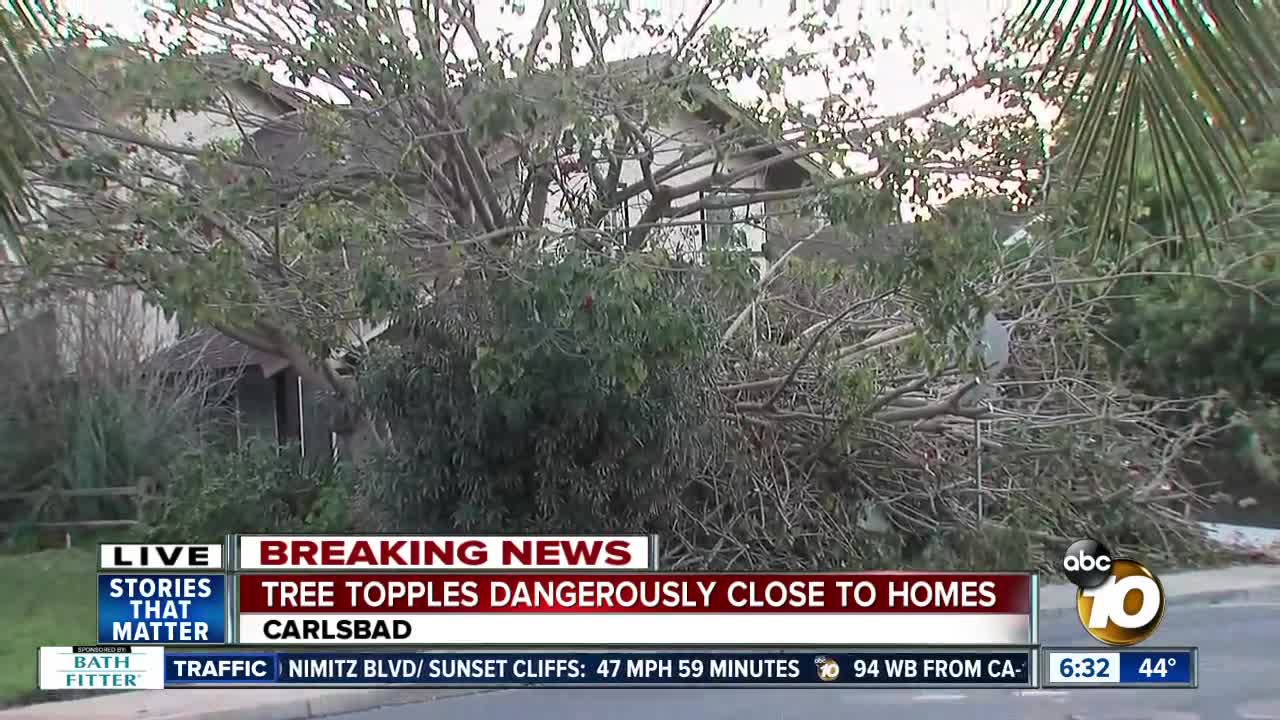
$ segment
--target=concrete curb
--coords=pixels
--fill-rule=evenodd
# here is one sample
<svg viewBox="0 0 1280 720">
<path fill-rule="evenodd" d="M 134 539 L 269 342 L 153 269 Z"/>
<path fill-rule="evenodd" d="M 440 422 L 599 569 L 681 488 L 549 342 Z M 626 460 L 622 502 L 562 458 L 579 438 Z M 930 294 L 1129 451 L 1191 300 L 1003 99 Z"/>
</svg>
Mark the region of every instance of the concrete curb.
<svg viewBox="0 0 1280 720">
<path fill-rule="evenodd" d="M 493 690 L 402 690 L 390 689 L 334 690 L 306 689 L 208 690 L 173 690 L 115 694 L 63 702 L 47 703 L 0 711 L 0 720 L 78 720 L 87 716 L 98 720 L 308 720 L 398 705 L 432 702 L 445 699 L 499 691 Z M 1161 577 L 1170 605 L 1217 603 L 1280 598 L 1280 565 L 1253 565 L 1174 574 Z M 1040 588 L 1040 608 L 1043 613 L 1057 614 L 1075 611 L 1075 588 L 1065 585 L 1050 585 Z"/>
<path fill-rule="evenodd" d="M 417 691 L 409 690 L 385 690 L 371 691 L 363 696 L 345 695 L 318 699 L 309 703 L 309 718 L 320 718 L 367 710 L 379 707 L 428 702 L 455 697 L 460 697 L 492 691 L 483 689 L 471 690 L 454 690 Z M 370 702 L 378 702 L 371 706 Z M 286 720 L 297 720 L 290 718 Z"/>
<path fill-rule="evenodd" d="M 299 720 L 327 717 L 399 705 L 425 703 L 487 692 L 492 690 L 406 690 L 383 689 L 377 690 L 347 691 L 268 706 L 259 706 L 251 708 L 232 708 L 214 713 L 176 716 L 171 720 Z"/>
</svg>

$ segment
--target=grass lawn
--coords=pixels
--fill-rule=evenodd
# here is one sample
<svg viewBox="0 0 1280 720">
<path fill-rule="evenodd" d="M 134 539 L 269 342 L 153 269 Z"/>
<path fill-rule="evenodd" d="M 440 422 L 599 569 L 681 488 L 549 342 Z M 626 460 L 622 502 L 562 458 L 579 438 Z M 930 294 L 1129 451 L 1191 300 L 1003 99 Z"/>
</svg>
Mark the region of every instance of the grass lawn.
<svg viewBox="0 0 1280 720">
<path fill-rule="evenodd" d="M 40 695 L 35 689 L 38 647 L 95 643 L 96 573 L 96 556 L 83 548 L 14 555 L 0 555 L 0 627 L 9 628 L 0 638 L 0 707 L 36 699 Z"/>
</svg>

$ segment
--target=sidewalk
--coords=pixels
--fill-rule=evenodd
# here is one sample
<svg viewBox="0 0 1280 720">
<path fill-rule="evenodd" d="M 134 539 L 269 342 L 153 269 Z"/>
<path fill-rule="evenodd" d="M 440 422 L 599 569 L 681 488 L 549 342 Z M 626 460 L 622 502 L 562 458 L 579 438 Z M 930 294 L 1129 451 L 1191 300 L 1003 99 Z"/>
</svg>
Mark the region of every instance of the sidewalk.
<svg viewBox="0 0 1280 720">
<path fill-rule="evenodd" d="M 2 720 L 176 720 L 302 720 L 362 711 L 387 706 L 430 702 L 444 698 L 474 694 L 486 690 L 306 689 L 274 688 L 245 690 L 219 689 L 164 690 L 122 693 L 65 702 L 44 703 L 0 712 Z"/>
<path fill-rule="evenodd" d="M 421 703 L 490 691 L 483 690 L 305 689 L 277 689 L 255 690 L 166 690 L 115 694 L 72 701 L 40 704 L 0 712 L 0 720 L 79 720 L 84 717 L 99 720 L 305 720 L 395 705 Z M 1182 573 L 1160 577 L 1170 603 L 1245 601 L 1255 596 L 1280 597 L 1280 565 L 1259 565 Z M 1040 595 L 1041 611 L 1062 612 L 1075 609 L 1075 589 L 1070 585 L 1043 586 Z"/>
</svg>

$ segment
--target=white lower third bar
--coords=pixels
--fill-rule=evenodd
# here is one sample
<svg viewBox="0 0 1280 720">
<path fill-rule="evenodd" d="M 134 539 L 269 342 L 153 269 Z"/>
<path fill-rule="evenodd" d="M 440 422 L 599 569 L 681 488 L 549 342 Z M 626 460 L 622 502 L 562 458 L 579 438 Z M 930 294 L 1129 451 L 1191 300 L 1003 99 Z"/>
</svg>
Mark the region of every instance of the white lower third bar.
<svg viewBox="0 0 1280 720">
<path fill-rule="evenodd" d="M 448 613 L 388 614 L 247 613 L 239 615 L 239 643 L 265 645 L 312 644 L 384 644 L 473 646 L 522 645 L 730 646 L 735 645 L 812 646 L 912 645 L 957 646 L 1030 644 L 1031 628 L 1029 615 L 981 614 L 658 613 L 502 613 L 480 614 Z"/>
</svg>

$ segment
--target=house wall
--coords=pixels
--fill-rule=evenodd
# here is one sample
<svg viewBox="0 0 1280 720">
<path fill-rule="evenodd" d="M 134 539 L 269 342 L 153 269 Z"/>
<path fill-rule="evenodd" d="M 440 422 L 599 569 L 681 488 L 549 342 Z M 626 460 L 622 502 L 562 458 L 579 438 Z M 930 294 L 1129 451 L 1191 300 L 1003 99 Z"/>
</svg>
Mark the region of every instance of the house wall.
<svg viewBox="0 0 1280 720">
<path fill-rule="evenodd" d="M 54 356 L 57 350 L 57 321 L 54 312 L 47 311 L 41 314 L 10 321 L 0 322 L 0 377 L 3 381 L 0 385 L 0 398 L 8 391 L 13 391 L 57 379 L 56 365 L 51 365 L 49 358 Z"/>
<path fill-rule="evenodd" d="M 707 122 L 692 113 L 680 113 L 668 124 L 650 131 L 649 138 L 655 149 L 654 169 L 672 163 L 691 147 L 708 147 L 685 162 L 692 164 L 714 157 L 709 145 L 716 131 Z M 715 216 L 691 215 L 668 222 L 669 226 L 654 235 L 660 245 L 677 254 L 697 258 L 704 248 L 704 232 L 699 223 L 718 220 Z M 703 180 L 718 170 L 730 173 L 756 161 L 751 158 L 738 158 L 727 161 L 720 169 L 712 164 L 687 170 L 664 181 L 667 185 L 682 185 Z M 572 229 L 566 209 L 567 199 L 556 182 L 548 198 L 548 213 L 545 223 L 548 230 L 562 232 Z M 648 204 L 649 196 L 647 192 L 631 200 L 622 215 L 613 219 L 621 225 L 636 224 Z M 754 253 L 762 252 L 765 242 L 765 233 L 762 227 L 743 225 L 747 248 Z M 623 164 L 619 183 L 625 185 L 644 180 L 640 162 L 628 159 Z M 733 186 L 746 190 L 764 189 L 768 186 L 763 172 L 743 178 Z M 762 202 L 732 210 L 735 218 L 763 218 L 765 210 Z M 567 182 L 574 193 L 583 193 L 590 186 L 591 180 L 583 173 Z M 696 195 L 677 200 L 678 206 L 699 201 Z M 721 213 L 722 221 L 729 221 L 729 217 Z M 714 241 L 714 236 L 706 235 L 706 239 Z M 717 229 L 713 224 L 709 231 Z"/>
<path fill-rule="evenodd" d="M 214 140 L 223 140 L 240 137 L 240 131 L 235 122 L 224 113 L 186 113 L 178 113 L 172 121 L 165 113 L 149 113 L 146 123 L 147 133 L 157 139 L 180 145 L 202 145 Z M 280 105 L 263 94 L 246 86 L 236 86 L 228 89 L 228 95 L 231 99 L 240 122 L 249 133 L 261 126 L 263 119 L 278 117 L 284 113 Z"/>
<path fill-rule="evenodd" d="M 176 341 L 179 330 L 177 322 L 158 308 L 146 302 L 138 289 L 118 286 L 109 290 L 79 293 L 56 307 L 60 364 L 65 372 L 74 372 L 88 364 L 115 363 L 135 363 Z M 171 144 L 198 147 L 213 141 L 240 138 L 240 130 L 232 119 L 221 113 L 189 113 L 179 113 L 172 119 L 162 113 L 152 113 L 138 129 L 145 135 Z M 258 125 L 263 117 L 276 117 L 283 114 L 280 106 L 261 93 L 246 86 L 227 91 L 243 126 L 250 131 Z M 169 164 L 169 171 L 179 170 L 171 161 L 157 155 L 155 160 Z"/>
<path fill-rule="evenodd" d="M 79 372 L 91 369 L 127 369 L 172 343 L 177 335 L 177 324 L 162 311 L 145 302 L 141 293 L 134 288 L 121 286 L 101 291 L 82 291 L 61 299 L 54 309 L 57 319 L 58 354 L 65 372 Z"/>
</svg>

